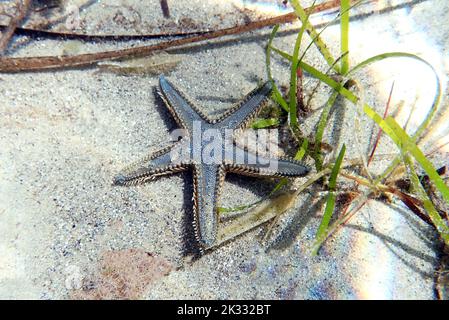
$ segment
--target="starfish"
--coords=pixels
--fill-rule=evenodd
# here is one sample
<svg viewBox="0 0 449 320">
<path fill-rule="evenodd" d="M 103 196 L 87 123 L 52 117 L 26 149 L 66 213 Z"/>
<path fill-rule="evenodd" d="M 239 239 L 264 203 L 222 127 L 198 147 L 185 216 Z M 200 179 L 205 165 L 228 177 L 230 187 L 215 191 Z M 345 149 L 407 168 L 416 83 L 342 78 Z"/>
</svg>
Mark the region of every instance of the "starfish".
<svg viewBox="0 0 449 320">
<path fill-rule="evenodd" d="M 250 92 L 243 100 L 218 117 L 214 118 L 209 118 L 178 89 L 163 76 L 159 76 L 159 94 L 178 124 L 186 131 L 182 138 L 170 146 L 151 154 L 143 159 L 125 169 L 114 178 L 114 185 L 133 185 L 153 180 L 157 177 L 183 171 L 193 167 L 194 175 L 194 188 L 193 195 L 195 236 L 202 249 L 209 249 L 217 244 L 218 216 L 218 202 L 226 171 L 250 176 L 289 177 L 305 176 L 309 171 L 308 167 L 291 158 L 266 156 L 257 152 L 253 152 L 235 143 L 235 132 L 239 133 L 252 121 L 268 100 L 272 89 L 270 82 L 266 83 Z M 206 143 L 204 136 L 213 137 L 215 148 L 211 148 L 211 143 Z"/>
</svg>

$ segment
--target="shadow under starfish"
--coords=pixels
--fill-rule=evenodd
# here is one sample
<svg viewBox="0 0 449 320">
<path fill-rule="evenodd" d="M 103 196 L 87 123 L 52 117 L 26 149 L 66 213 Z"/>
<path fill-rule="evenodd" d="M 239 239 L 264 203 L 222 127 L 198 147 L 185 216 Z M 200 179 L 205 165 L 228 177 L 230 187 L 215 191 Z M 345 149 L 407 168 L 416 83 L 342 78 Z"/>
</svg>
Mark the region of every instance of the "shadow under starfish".
<svg viewBox="0 0 449 320">
<path fill-rule="evenodd" d="M 157 177 L 183 171 L 189 168 L 193 168 L 194 175 L 193 192 L 195 236 L 202 249 L 207 249 L 217 245 L 218 215 L 218 201 L 226 172 L 232 172 L 250 176 L 289 177 L 306 176 L 310 169 L 299 162 L 289 158 L 272 156 L 250 151 L 236 144 L 234 137 L 249 125 L 268 100 L 272 89 L 271 84 L 268 82 L 252 91 L 239 103 L 218 117 L 214 118 L 209 118 L 182 93 L 164 77 L 159 76 L 159 93 L 176 122 L 185 130 L 182 139 L 168 147 L 151 154 L 134 164 L 126 168 L 114 178 L 114 184 L 125 186 L 138 184 L 153 180 Z"/>
</svg>

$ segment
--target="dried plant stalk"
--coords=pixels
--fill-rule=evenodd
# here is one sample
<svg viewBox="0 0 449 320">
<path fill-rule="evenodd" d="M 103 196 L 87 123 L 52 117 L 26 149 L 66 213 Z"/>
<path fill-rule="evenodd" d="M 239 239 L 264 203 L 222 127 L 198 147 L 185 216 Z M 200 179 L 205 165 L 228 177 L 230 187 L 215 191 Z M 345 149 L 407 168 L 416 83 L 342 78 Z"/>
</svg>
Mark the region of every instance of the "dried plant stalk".
<svg viewBox="0 0 449 320">
<path fill-rule="evenodd" d="M 150 54 L 154 52 L 177 48 L 185 45 L 213 39 L 225 36 L 243 33 L 278 24 L 291 22 L 297 19 L 296 14 L 293 12 L 287 14 L 252 22 L 247 24 L 219 30 L 204 34 L 168 41 L 162 42 L 158 44 L 104 52 L 83 54 L 70 56 L 47 56 L 37 57 L 15 58 L 0 57 L 0 72 L 10 72 L 31 71 L 61 68 L 85 66 L 102 61 L 120 59 L 120 58 L 141 57 Z M 307 9 L 312 13 L 319 12 L 333 8 L 339 5 L 339 1 L 332 0 Z"/>
<path fill-rule="evenodd" d="M 0 41 L 0 54 L 3 54 L 5 50 L 6 50 L 11 39 L 14 34 L 16 29 L 26 17 L 32 1 L 30 0 L 18 0 L 16 4 L 17 8 L 17 15 L 12 18 L 9 24 L 3 32 Z"/>
</svg>

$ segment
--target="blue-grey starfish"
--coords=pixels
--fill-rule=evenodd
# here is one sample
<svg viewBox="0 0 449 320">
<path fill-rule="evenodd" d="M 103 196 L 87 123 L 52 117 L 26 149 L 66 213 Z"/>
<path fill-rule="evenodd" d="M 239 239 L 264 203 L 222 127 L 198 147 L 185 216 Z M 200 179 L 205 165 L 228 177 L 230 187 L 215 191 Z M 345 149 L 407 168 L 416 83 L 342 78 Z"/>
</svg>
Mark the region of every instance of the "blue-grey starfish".
<svg viewBox="0 0 449 320">
<path fill-rule="evenodd" d="M 252 176 L 285 176 L 289 177 L 304 176 L 309 172 L 309 168 L 299 162 L 289 158 L 272 157 L 253 152 L 239 146 L 234 142 L 233 135 L 229 135 L 229 130 L 242 130 L 251 122 L 267 101 L 272 89 L 271 84 L 268 82 L 252 91 L 239 103 L 217 118 L 212 119 L 208 117 L 165 78 L 160 75 L 159 82 L 159 93 L 169 110 L 180 126 L 186 130 L 187 135 L 177 142 L 170 146 L 152 154 L 124 170 L 115 177 L 114 184 L 119 185 L 131 185 L 152 180 L 160 176 L 182 171 L 189 168 L 193 168 L 194 174 L 194 223 L 196 238 L 204 250 L 217 244 L 218 212 L 218 201 L 222 184 L 227 171 Z M 219 147 L 211 149 L 210 143 L 205 143 L 204 135 L 211 132 L 215 132 L 214 141 Z M 204 157 L 206 153 L 213 161 L 206 161 Z"/>
</svg>

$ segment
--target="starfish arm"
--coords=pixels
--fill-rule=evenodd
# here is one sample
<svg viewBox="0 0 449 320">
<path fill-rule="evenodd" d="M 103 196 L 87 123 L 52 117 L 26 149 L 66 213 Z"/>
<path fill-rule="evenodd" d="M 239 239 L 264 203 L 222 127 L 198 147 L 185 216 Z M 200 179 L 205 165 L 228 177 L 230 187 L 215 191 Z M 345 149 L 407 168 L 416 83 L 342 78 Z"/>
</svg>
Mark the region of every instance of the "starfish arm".
<svg viewBox="0 0 449 320">
<path fill-rule="evenodd" d="M 206 115 L 187 98 L 185 94 L 184 94 L 172 84 L 162 75 L 159 78 L 159 93 L 161 97 L 165 103 L 170 112 L 181 127 L 188 130 L 191 134 L 193 130 L 193 125 L 194 121 L 198 121 L 203 122 L 205 121 L 210 122 Z"/>
<path fill-rule="evenodd" d="M 139 184 L 156 179 L 157 177 L 183 171 L 189 167 L 190 161 L 184 157 L 177 160 L 172 159 L 174 155 L 179 155 L 182 150 L 183 144 L 180 142 L 177 143 L 150 154 L 149 155 L 130 165 L 125 168 L 114 177 L 113 184 L 116 185 L 126 186 Z"/>
<path fill-rule="evenodd" d="M 212 165 L 196 164 L 194 167 L 194 194 L 193 198 L 194 202 L 194 222 L 196 239 L 202 247 L 206 249 L 211 247 L 216 243 L 218 226 L 218 202 L 221 189 L 225 176 L 225 171 L 223 166 L 217 165 Z"/>
<path fill-rule="evenodd" d="M 309 167 L 296 160 L 286 157 L 278 157 L 278 158 L 257 154 L 236 146 L 236 159 L 228 157 L 225 160 L 227 170 L 231 172 L 247 175 L 254 176 L 286 177 L 299 177 L 307 175 L 311 171 Z"/>
<path fill-rule="evenodd" d="M 272 86 L 270 82 L 266 82 L 261 86 L 257 88 L 248 94 L 246 96 L 241 102 L 237 104 L 226 112 L 214 122 L 220 122 L 220 126 L 231 129 L 240 129 L 247 126 L 251 120 L 255 117 L 265 104 L 268 100 L 272 89 Z"/>
</svg>

